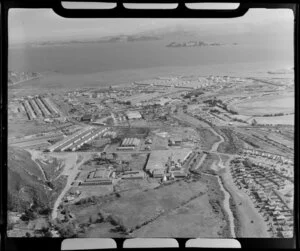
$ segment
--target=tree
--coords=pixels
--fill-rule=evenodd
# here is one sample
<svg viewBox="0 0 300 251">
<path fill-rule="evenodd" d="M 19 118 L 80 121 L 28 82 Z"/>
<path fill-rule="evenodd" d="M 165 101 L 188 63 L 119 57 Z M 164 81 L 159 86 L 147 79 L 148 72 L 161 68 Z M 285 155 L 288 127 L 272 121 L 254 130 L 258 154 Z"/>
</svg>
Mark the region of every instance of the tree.
<svg viewBox="0 0 300 251">
<path fill-rule="evenodd" d="M 105 152 L 101 152 L 101 158 L 106 159 L 106 152 L 104 151 Z"/>
<path fill-rule="evenodd" d="M 58 231 L 61 237 L 68 238 L 72 237 L 76 237 L 75 227 L 74 224 L 70 223 L 66 225 L 56 225 Z"/>
<path fill-rule="evenodd" d="M 112 153 L 113 159 L 116 160 L 118 158 L 118 154 L 116 153 Z"/>
<path fill-rule="evenodd" d="M 35 219 L 35 214 L 30 210 L 25 210 L 24 214 L 19 218 L 23 221 L 27 221 Z"/>
<path fill-rule="evenodd" d="M 252 126 L 256 126 L 258 124 L 256 120 L 254 118 L 251 123 Z"/>
<path fill-rule="evenodd" d="M 42 208 L 39 210 L 39 214 L 44 215 L 49 215 L 51 213 L 51 209 L 48 207 L 44 207 L 46 208 Z"/>
</svg>

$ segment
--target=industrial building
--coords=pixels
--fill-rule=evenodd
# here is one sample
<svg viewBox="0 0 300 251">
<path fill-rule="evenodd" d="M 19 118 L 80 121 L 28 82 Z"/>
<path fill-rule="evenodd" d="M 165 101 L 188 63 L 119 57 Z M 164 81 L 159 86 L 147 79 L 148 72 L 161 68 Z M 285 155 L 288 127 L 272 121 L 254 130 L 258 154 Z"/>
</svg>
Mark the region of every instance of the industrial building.
<svg viewBox="0 0 300 251">
<path fill-rule="evenodd" d="M 165 170 L 163 169 L 153 169 L 152 172 L 152 177 L 157 178 L 163 178 L 165 174 Z"/>
<path fill-rule="evenodd" d="M 116 138 L 117 134 L 117 132 L 112 131 L 108 131 L 104 133 L 103 136 L 105 138 Z"/>
<path fill-rule="evenodd" d="M 91 185 L 112 185 L 112 179 L 110 178 L 111 174 L 111 170 L 109 170 L 105 168 L 99 168 L 88 173 L 87 177 L 80 185 L 84 186 Z"/>
<path fill-rule="evenodd" d="M 168 142 L 168 145 L 171 146 L 180 146 L 182 142 L 182 139 L 178 137 L 172 137 L 174 138 L 170 138 Z"/>
<path fill-rule="evenodd" d="M 124 151 L 129 150 L 133 150 L 136 148 L 131 146 L 132 147 L 121 147 L 123 146 L 115 148 L 118 150 L 126 150 Z"/>
<path fill-rule="evenodd" d="M 49 152 L 58 151 L 64 151 L 69 149 L 73 151 L 75 151 L 79 149 L 84 145 L 108 130 L 108 128 L 100 129 L 96 129 L 92 127 L 86 127 L 78 132 L 55 144 L 48 148 Z"/>
<path fill-rule="evenodd" d="M 139 111 L 128 111 L 127 113 L 126 111 L 126 115 L 128 119 L 128 120 L 141 119 L 142 117 Z"/>
<path fill-rule="evenodd" d="M 82 115 L 81 120 L 83 122 L 90 122 L 92 120 L 92 116 L 87 114 L 83 116 Z"/>
<path fill-rule="evenodd" d="M 185 172 L 181 171 L 173 171 L 175 172 L 171 172 L 171 176 L 172 174 L 174 178 L 183 178 L 187 176 L 187 174 Z"/>
<path fill-rule="evenodd" d="M 40 118 L 58 117 L 59 115 L 59 111 L 54 105 L 50 98 L 46 97 L 34 96 L 36 97 L 29 97 L 25 99 L 22 103 L 27 115 L 29 120 L 32 120 Z"/>
<path fill-rule="evenodd" d="M 45 97 L 41 98 L 41 99 L 44 104 L 52 114 L 60 115 L 59 114 L 59 112 L 57 108 L 53 103 L 48 97 Z"/>
<path fill-rule="evenodd" d="M 122 147 L 135 147 L 139 145 L 140 143 L 140 139 L 136 138 L 124 138 L 121 144 Z"/>
<path fill-rule="evenodd" d="M 151 174 L 153 173 L 153 170 L 158 169 L 166 170 L 168 168 L 168 164 L 170 161 L 170 168 L 172 168 L 172 158 L 176 158 L 177 163 L 179 159 L 181 165 L 182 165 L 192 152 L 192 150 L 188 148 L 183 148 L 179 149 L 176 149 L 153 151 L 150 154 L 145 170 Z M 175 166 L 176 168 L 176 163 L 174 163 L 174 168 Z"/>
</svg>

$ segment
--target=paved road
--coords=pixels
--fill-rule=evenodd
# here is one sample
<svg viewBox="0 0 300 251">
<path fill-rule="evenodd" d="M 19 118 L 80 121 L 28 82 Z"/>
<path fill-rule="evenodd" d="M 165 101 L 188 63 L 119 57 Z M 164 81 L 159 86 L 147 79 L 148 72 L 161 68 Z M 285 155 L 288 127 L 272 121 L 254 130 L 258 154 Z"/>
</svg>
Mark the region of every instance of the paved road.
<svg viewBox="0 0 300 251">
<path fill-rule="evenodd" d="M 71 187 L 71 184 L 74 180 L 78 172 L 78 168 L 87 160 L 87 155 L 84 156 L 82 160 L 78 163 L 76 163 L 78 158 L 78 154 L 74 153 L 69 153 L 66 162 L 64 173 L 66 175 L 68 175 L 67 183 L 66 185 L 56 200 L 52 211 L 52 219 L 53 219 L 57 218 L 57 214 L 58 208 L 63 198 L 68 191 Z"/>
</svg>

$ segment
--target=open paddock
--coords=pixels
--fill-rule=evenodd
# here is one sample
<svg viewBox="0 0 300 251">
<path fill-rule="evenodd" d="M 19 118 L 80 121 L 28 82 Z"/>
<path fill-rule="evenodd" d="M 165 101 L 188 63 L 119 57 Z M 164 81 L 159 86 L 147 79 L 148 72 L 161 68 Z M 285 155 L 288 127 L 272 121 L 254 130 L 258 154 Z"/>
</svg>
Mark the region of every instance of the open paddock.
<svg viewBox="0 0 300 251">
<path fill-rule="evenodd" d="M 258 124 L 273 125 L 294 125 L 295 116 L 293 115 L 286 115 L 284 116 L 265 117 L 253 117 L 257 122 Z"/>
<path fill-rule="evenodd" d="M 289 113 L 294 111 L 294 94 L 292 93 L 287 93 L 285 94 L 268 96 L 250 99 L 249 99 L 240 103 L 233 104 L 235 108 L 239 114 L 248 115 L 260 115 L 278 113 Z"/>
</svg>

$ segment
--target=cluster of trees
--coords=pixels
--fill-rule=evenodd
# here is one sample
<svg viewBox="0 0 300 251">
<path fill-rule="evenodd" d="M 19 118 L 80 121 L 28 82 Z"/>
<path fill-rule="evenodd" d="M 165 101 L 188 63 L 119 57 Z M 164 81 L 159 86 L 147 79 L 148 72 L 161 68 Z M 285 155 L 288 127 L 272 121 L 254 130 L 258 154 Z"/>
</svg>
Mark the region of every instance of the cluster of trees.
<svg viewBox="0 0 300 251">
<path fill-rule="evenodd" d="M 211 114 L 212 113 L 215 113 L 220 114 L 220 111 L 217 109 L 210 109 Z"/>
<path fill-rule="evenodd" d="M 213 106 L 217 106 L 218 105 L 228 112 L 234 115 L 238 114 L 237 112 L 229 108 L 228 109 L 228 105 L 224 103 L 223 102 L 222 100 L 218 99 L 217 100 L 214 96 L 214 99 L 209 99 L 202 102 L 205 103 L 206 103 L 213 107 Z"/>
<path fill-rule="evenodd" d="M 251 168 L 253 165 L 253 163 L 248 159 L 246 159 L 242 162 L 245 167 L 247 167 Z"/>
<path fill-rule="evenodd" d="M 84 198 L 76 202 L 75 205 L 82 205 L 90 203 L 96 203 L 97 200 L 95 196 L 91 196 L 91 197 Z"/>
<path fill-rule="evenodd" d="M 276 113 L 272 114 L 264 114 L 263 117 L 268 117 L 279 116 L 283 116 L 286 114 L 282 113 Z"/>
<path fill-rule="evenodd" d="M 60 236 L 64 237 L 65 238 L 72 238 L 77 237 L 77 232 L 78 228 L 76 226 L 74 222 L 62 223 L 58 220 L 57 220 L 54 225 L 54 228 L 59 232 Z"/>
<path fill-rule="evenodd" d="M 199 97 L 199 95 L 203 95 L 205 93 L 201 91 L 194 91 L 196 92 L 192 92 L 185 94 L 187 95 L 183 95 L 184 100 L 185 99 L 189 99 L 193 97 Z"/>
<path fill-rule="evenodd" d="M 208 104 L 211 106 L 215 106 L 219 103 L 220 104 L 222 104 L 222 100 L 219 100 L 214 97 L 214 99 L 209 99 L 202 102 Z"/>
<path fill-rule="evenodd" d="M 233 118 L 233 121 L 244 123 L 248 124 L 247 123 L 247 122 L 241 119 L 235 118 Z"/>
<path fill-rule="evenodd" d="M 131 105 L 131 101 L 118 101 L 117 103 L 126 105 L 130 106 Z"/>
</svg>

